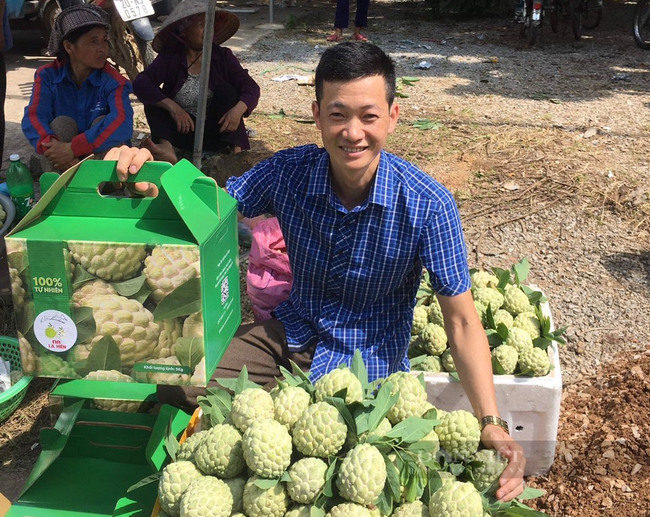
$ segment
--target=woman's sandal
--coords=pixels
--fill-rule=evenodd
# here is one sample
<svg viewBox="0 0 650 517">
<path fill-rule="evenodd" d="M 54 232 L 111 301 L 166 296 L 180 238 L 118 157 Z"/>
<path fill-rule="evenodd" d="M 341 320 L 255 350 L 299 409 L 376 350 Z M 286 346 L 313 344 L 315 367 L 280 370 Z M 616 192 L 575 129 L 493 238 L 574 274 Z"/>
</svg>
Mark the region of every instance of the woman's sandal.
<svg viewBox="0 0 650 517">
<path fill-rule="evenodd" d="M 331 42 L 338 42 L 342 40 L 343 38 L 344 37 L 335 33 L 328 36 L 327 35 L 326 41 Z"/>
<path fill-rule="evenodd" d="M 364 34 L 359 33 L 354 35 L 354 39 L 357 41 L 366 42 L 368 41 L 368 38 L 363 35 Z"/>
</svg>

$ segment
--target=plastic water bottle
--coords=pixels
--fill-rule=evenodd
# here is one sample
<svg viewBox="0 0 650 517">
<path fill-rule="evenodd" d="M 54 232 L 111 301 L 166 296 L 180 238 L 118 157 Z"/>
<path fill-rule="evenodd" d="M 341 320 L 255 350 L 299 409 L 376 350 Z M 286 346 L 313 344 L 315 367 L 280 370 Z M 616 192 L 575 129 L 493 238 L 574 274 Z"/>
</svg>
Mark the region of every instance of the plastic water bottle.
<svg viewBox="0 0 650 517">
<path fill-rule="evenodd" d="M 10 164 L 6 174 L 6 182 L 9 189 L 11 199 L 14 203 L 16 210 L 16 219 L 20 220 L 26 215 L 35 203 L 34 186 L 33 178 L 29 169 L 26 165 L 21 162 L 19 154 L 12 154 L 10 157 Z"/>
</svg>

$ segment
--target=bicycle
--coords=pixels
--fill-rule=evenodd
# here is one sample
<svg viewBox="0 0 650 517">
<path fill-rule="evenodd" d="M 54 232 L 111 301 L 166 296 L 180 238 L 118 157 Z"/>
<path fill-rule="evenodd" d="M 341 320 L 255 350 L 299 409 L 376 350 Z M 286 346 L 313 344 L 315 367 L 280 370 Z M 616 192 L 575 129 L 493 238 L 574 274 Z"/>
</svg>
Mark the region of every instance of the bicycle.
<svg viewBox="0 0 650 517">
<path fill-rule="evenodd" d="M 633 21 L 633 36 L 636 44 L 640 49 L 650 50 L 650 0 L 638 0 L 635 10 Z"/>
<path fill-rule="evenodd" d="M 558 32 L 561 20 L 565 23 L 564 28 L 564 32 L 566 31 L 566 27 L 570 22 L 573 35 L 576 40 L 580 40 L 581 38 L 583 25 L 581 11 L 577 9 L 572 0 L 553 0 L 553 7 L 551 13 L 551 27 L 554 33 Z"/>
<path fill-rule="evenodd" d="M 581 22 L 582 28 L 589 30 L 595 29 L 599 24 L 602 18 L 603 8 L 603 0 L 578 0 L 577 6 L 575 7 L 575 11 L 578 12 L 581 17 Z"/>
</svg>

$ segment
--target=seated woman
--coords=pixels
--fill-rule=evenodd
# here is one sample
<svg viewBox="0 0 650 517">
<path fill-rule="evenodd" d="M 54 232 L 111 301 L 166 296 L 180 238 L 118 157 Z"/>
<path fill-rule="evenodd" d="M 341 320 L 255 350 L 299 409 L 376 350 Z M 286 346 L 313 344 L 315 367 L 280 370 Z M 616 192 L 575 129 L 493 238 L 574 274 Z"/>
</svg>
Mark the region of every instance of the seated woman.
<svg viewBox="0 0 650 517">
<path fill-rule="evenodd" d="M 177 158 L 174 147 L 191 151 L 194 147 L 195 126 L 201 70 L 206 7 L 206 3 L 194 0 L 183 0 L 164 21 L 152 44 L 159 55 L 134 81 L 134 92 L 143 105 L 153 138 L 143 141 L 143 146 L 149 149 L 156 160 L 176 163 Z M 235 34 L 239 27 L 239 18 L 231 12 L 217 10 L 216 14 L 208 90 L 208 100 L 203 145 L 203 150 L 217 152 L 237 152 L 250 147 L 243 119 L 251 113 L 257 105 L 261 89 L 241 65 L 231 50 L 220 45 Z"/>
<path fill-rule="evenodd" d="M 22 122 L 22 131 L 40 156 L 44 171 L 64 171 L 89 154 L 101 155 L 113 147 L 130 143 L 133 130 L 133 112 L 129 98 L 132 88 L 130 82 L 108 63 L 108 31 L 110 27 L 110 16 L 100 8 L 84 4 L 67 8 L 57 17 L 49 43 L 49 51 L 58 58 L 51 63 L 40 67 L 36 72 L 31 99 L 27 107 Z"/>
</svg>

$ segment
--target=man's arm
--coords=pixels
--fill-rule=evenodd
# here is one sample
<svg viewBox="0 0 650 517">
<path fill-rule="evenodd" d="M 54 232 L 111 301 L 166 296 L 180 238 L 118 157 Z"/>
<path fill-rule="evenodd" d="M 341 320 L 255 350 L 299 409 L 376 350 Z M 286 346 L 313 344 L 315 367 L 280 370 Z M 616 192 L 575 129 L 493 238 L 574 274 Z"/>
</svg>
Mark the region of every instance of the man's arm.
<svg viewBox="0 0 650 517">
<path fill-rule="evenodd" d="M 494 386 L 490 352 L 487 338 L 474 304 L 470 290 L 453 297 L 438 296 L 443 314 L 451 351 L 459 377 L 478 420 L 487 415 L 499 416 Z M 500 486 L 496 494 L 498 499 L 505 501 L 511 500 L 523 491 L 523 475 L 526 461 L 521 446 L 502 429 L 495 425 L 486 425 L 481 434 L 481 441 L 485 447 L 495 449 L 510 462 L 500 478 Z"/>
</svg>

